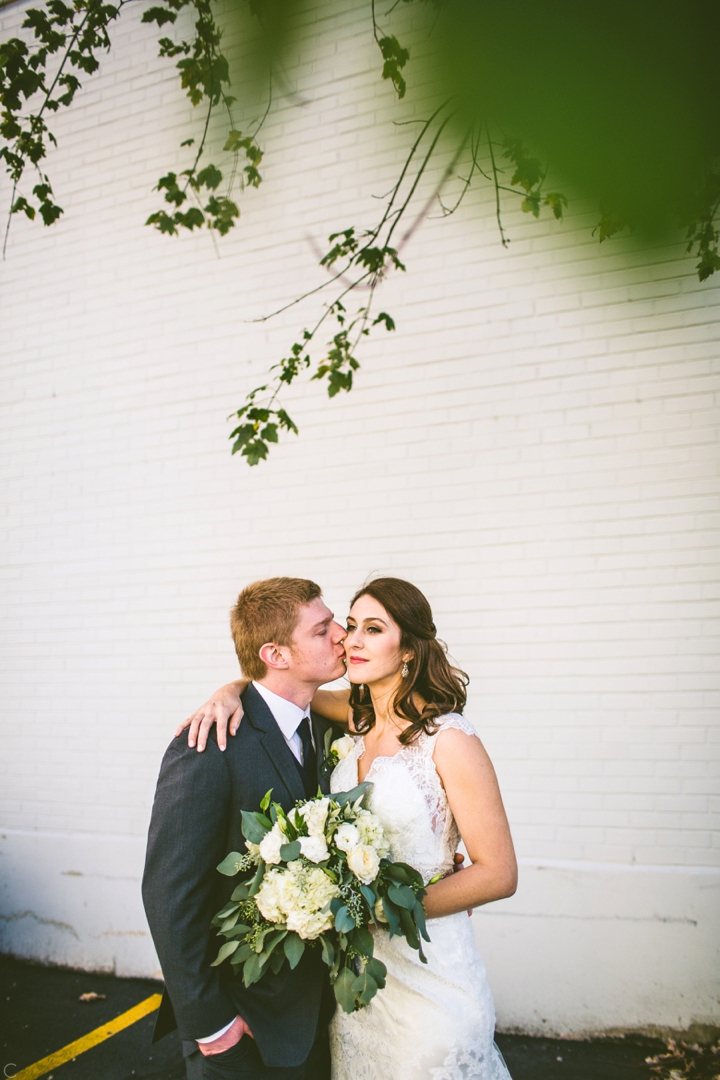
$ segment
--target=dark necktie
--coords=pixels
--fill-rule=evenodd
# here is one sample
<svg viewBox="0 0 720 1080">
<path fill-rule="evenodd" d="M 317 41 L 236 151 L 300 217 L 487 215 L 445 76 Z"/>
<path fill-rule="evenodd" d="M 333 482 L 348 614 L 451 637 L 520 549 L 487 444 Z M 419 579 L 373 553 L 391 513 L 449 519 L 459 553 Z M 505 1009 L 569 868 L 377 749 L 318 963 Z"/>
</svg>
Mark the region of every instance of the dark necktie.
<svg viewBox="0 0 720 1080">
<path fill-rule="evenodd" d="M 297 730 L 301 740 L 303 755 L 303 768 L 309 782 L 309 796 L 314 797 L 317 787 L 317 759 L 315 750 L 312 741 L 309 720 L 304 716 Z"/>
</svg>

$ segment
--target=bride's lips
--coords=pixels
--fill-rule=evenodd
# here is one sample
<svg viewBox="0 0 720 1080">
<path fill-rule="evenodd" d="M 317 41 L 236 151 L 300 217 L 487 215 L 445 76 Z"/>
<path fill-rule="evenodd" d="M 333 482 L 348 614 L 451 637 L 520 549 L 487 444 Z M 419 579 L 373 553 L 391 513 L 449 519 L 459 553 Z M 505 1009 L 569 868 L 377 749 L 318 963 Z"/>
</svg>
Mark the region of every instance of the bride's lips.
<svg viewBox="0 0 720 1080">
<path fill-rule="evenodd" d="M 352 664 L 363 664 L 368 662 L 367 660 L 359 657 L 353 656 L 348 657 L 348 662 Z"/>
</svg>

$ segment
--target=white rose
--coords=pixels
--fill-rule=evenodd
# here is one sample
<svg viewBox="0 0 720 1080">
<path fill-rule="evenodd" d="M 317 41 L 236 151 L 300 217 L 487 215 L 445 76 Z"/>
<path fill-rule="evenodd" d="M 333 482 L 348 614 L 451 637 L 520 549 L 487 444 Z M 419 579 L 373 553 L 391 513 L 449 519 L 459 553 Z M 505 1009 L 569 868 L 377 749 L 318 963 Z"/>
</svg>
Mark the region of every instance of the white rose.
<svg viewBox="0 0 720 1080">
<path fill-rule="evenodd" d="M 380 860 L 376 851 L 371 847 L 360 844 L 349 853 L 347 859 L 348 867 L 363 884 L 368 884 L 373 881 L 378 872 Z"/>
<path fill-rule="evenodd" d="M 329 851 L 325 841 L 324 836 L 311 835 L 307 837 L 299 837 L 301 852 L 308 860 L 314 863 L 319 863 L 329 858 Z"/>
<path fill-rule="evenodd" d="M 280 849 L 287 841 L 277 822 L 270 831 L 263 838 L 259 846 L 259 853 L 262 859 L 268 864 L 277 864 L 281 862 Z"/>
<path fill-rule="evenodd" d="M 336 740 L 331 745 L 331 752 L 334 751 L 337 753 L 338 759 L 340 761 L 344 760 L 352 750 L 355 744 L 355 740 L 349 735 L 347 734 Z"/>
<path fill-rule="evenodd" d="M 349 852 L 357 846 L 360 842 L 360 834 L 356 826 L 351 823 L 347 822 L 340 825 L 335 833 L 334 842 L 337 847 L 342 851 Z"/>
<path fill-rule="evenodd" d="M 298 809 L 300 814 L 306 823 L 310 836 L 323 836 L 330 803 L 329 798 L 311 800 Z"/>
</svg>

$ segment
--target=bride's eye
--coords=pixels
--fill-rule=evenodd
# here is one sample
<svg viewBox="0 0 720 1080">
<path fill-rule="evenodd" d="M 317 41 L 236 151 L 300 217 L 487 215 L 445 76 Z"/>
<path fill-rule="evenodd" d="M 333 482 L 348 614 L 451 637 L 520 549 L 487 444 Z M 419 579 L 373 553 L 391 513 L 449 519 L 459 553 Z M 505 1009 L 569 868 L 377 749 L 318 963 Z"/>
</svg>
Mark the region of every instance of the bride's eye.
<svg viewBox="0 0 720 1080">
<path fill-rule="evenodd" d="M 366 629 L 368 633 L 382 633 L 382 632 L 381 628 L 374 626 L 370 626 Z"/>
</svg>

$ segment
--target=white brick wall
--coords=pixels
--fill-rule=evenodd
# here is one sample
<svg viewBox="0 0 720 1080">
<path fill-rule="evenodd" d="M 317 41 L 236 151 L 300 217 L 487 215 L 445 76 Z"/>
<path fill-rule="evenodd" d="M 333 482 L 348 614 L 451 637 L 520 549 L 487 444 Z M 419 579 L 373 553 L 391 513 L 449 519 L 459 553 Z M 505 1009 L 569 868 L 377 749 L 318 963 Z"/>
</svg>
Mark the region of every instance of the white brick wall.
<svg viewBox="0 0 720 1080">
<path fill-rule="evenodd" d="M 47 163 L 65 218 L 51 230 L 15 219 L 0 276 L 3 374 L 4 721 L 0 816 L 14 872 L 0 897 L 2 947 L 68 962 L 152 971 L 152 954 L 121 943 L 146 931 L 132 899 L 108 918 L 121 929 L 91 929 L 69 864 L 38 879 L 36 846 L 79 852 L 88 877 L 96 844 L 110 845 L 134 892 L 158 761 L 177 720 L 235 672 L 226 613 L 240 586 L 257 576 L 285 572 L 317 578 L 340 616 L 353 590 L 373 570 L 408 576 L 428 592 L 442 634 L 472 678 L 469 710 L 496 762 L 525 873 L 517 898 L 478 918 L 504 1021 L 532 1029 L 540 1015 L 512 996 L 513 975 L 521 964 L 528 996 L 544 994 L 544 1019 L 555 1031 L 717 1019 L 708 982 L 678 990 L 686 969 L 655 971 L 656 956 L 671 945 L 661 903 L 668 867 L 675 871 L 676 905 L 688 909 L 718 881 L 717 710 L 719 282 L 698 283 L 681 241 L 646 251 L 631 237 L 596 245 L 591 209 L 572 203 L 567 222 L 533 221 L 508 208 L 509 252 L 499 245 L 490 190 L 480 187 L 452 220 L 428 219 L 405 252 L 409 272 L 385 283 L 378 304 L 397 318 L 398 332 L 367 342 L 355 391 L 330 402 L 313 383 L 293 390 L 286 403 L 302 429 L 254 470 L 229 456 L 227 416 L 318 310 L 312 303 L 268 323 L 252 322 L 322 278 L 309 244 L 348 224 L 369 225 L 405 151 L 403 130 L 391 122 L 414 115 L 382 82 L 362 5 L 319 3 L 304 32 L 311 50 L 287 75 L 301 98 L 280 100 L 265 129 L 264 186 L 243 196 L 241 226 L 215 250 L 208 235 L 165 239 L 141 224 L 159 202 L 151 186 L 166 169 L 186 167 L 177 145 L 200 126 L 136 8 L 124 14 L 101 70 L 55 126 L 61 145 Z M 558 940 L 599 959 L 610 989 L 592 997 L 593 979 L 558 960 L 568 997 L 547 1000 L 547 958 L 528 944 L 544 931 L 548 896 L 536 886 L 538 864 L 546 868 L 559 905 Z M 631 944 L 618 938 L 609 949 L 591 903 L 573 917 L 562 883 L 589 875 L 610 919 L 647 922 L 636 960 L 655 990 L 616 982 Z M 693 948 L 711 964 L 717 946 L 707 917 L 688 916 Z M 74 927 L 75 938 L 41 937 L 25 909 Z M 485 937 L 507 907 L 523 933 Z M 3 36 L 18 27 L 19 5 L 0 13 Z"/>
</svg>

